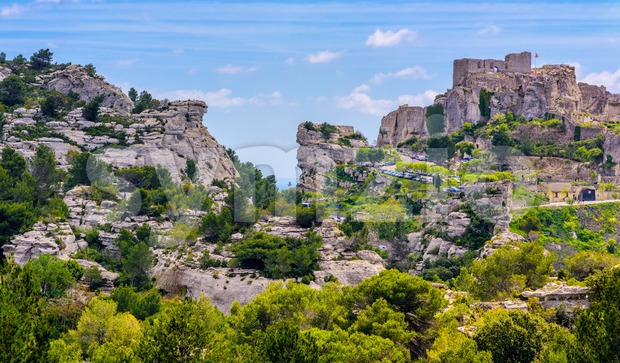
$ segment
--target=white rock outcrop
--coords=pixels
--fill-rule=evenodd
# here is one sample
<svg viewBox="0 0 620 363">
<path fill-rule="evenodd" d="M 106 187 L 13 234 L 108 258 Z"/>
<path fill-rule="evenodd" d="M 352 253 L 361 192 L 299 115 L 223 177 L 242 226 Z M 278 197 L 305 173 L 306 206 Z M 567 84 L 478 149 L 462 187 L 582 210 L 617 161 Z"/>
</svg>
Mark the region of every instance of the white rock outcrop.
<svg viewBox="0 0 620 363">
<path fill-rule="evenodd" d="M 303 123 L 299 125 L 297 132 L 297 142 L 300 146 L 297 152 L 297 156 L 298 166 L 301 170 L 298 187 L 311 192 L 324 190 L 326 183 L 326 174 L 333 169 L 336 165 L 351 162 L 355 160 L 357 148 L 368 146 L 366 139 L 347 139 L 350 146 L 340 141 L 356 133 L 352 126 L 335 126 L 336 131 L 325 137 L 319 130 L 321 125 L 308 123 Z M 307 127 L 311 125 L 311 130 Z"/>
<path fill-rule="evenodd" d="M 55 89 L 65 95 L 72 91 L 79 94 L 81 100 L 87 101 L 87 102 L 100 95 L 106 95 L 101 106 L 111 108 L 122 114 L 129 114 L 134 105 L 130 98 L 123 93 L 121 89 L 105 81 L 104 77 L 100 75 L 90 75 L 83 66 L 71 65 L 63 69 L 56 71 L 43 77 L 45 82 L 46 88 L 50 90 Z"/>
<path fill-rule="evenodd" d="M 33 226 L 33 230 L 13 237 L 10 243 L 2 246 L 3 251 L 6 256 L 12 254 L 16 262 L 21 265 L 26 264 L 30 258 L 37 258 L 41 255 L 46 254 L 57 256 L 63 259 L 68 259 L 70 255 L 78 250 L 78 245 L 76 242 L 76 238 L 69 224 L 67 223 L 46 223 L 38 222 Z"/>
<path fill-rule="evenodd" d="M 195 160 L 197 167 L 197 180 L 207 185 L 216 179 L 234 178 L 237 174 L 233 162 L 228 156 L 225 149 L 217 142 L 202 123 L 202 119 L 207 110 L 207 105 L 202 101 L 176 101 L 169 104 L 166 109 L 154 112 L 145 112 L 133 116 L 134 123 L 129 126 L 130 133 L 135 133 L 139 130 L 154 130 L 150 132 L 144 132 L 140 138 L 142 143 L 133 143 L 127 147 L 105 149 L 103 153 L 97 156 L 102 160 L 116 167 L 124 167 L 146 165 L 156 166 L 160 165 L 168 169 L 175 181 L 180 181 L 188 159 Z"/>
</svg>

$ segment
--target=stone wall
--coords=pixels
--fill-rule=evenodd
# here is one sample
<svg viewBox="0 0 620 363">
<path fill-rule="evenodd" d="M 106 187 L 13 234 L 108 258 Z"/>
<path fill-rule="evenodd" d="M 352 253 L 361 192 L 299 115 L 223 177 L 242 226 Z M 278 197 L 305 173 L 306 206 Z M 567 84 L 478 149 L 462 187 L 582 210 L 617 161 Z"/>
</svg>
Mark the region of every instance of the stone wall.
<svg viewBox="0 0 620 363">
<path fill-rule="evenodd" d="M 514 53 L 506 55 L 505 60 L 487 59 L 476 59 L 466 58 L 454 60 L 453 71 L 453 87 L 459 86 L 468 75 L 472 74 L 490 72 L 505 72 L 528 73 L 531 71 L 531 52 L 522 52 L 520 53 Z"/>
<path fill-rule="evenodd" d="M 531 52 L 522 52 L 520 53 L 513 53 L 506 55 L 505 59 L 506 67 L 506 71 L 510 72 L 523 73 L 527 74 L 531 72 Z"/>
</svg>

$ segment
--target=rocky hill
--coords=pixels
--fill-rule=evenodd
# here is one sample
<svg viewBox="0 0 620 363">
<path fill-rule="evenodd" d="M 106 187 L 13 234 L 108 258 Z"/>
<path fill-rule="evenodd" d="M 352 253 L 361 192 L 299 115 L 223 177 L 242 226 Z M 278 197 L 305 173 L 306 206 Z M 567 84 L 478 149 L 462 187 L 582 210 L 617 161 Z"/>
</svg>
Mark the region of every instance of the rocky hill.
<svg viewBox="0 0 620 363">
<path fill-rule="evenodd" d="M 573 124 L 596 121 L 601 122 L 618 119 L 620 115 L 620 95 L 611 94 L 602 86 L 595 86 L 577 82 L 574 68 L 566 65 L 547 65 L 535 69 L 531 69 L 531 54 L 526 52 L 506 55 L 506 61 L 496 60 L 466 59 L 454 60 L 454 86 L 443 94 L 436 96 L 434 107 L 440 106 L 436 112 L 429 113 L 427 108 L 402 106 L 382 119 L 377 144 L 394 146 L 412 137 L 425 137 L 429 135 L 426 125 L 434 115 L 441 115 L 443 119 L 443 131 L 449 134 L 459 130 L 465 122 L 475 124 L 501 113 L 511 112 L 516 115 L 521 115 L 529 119 L 542 118 L 549 115 L 563 119 Z M 518 66 L 511 65 L 510 60 L 516 56 L 520 57 Z"/>
<path fill-rule="evenodd" d="M 57 90 L 66 95 L 72 92 L 78 95 L 81 101 L 90 101 L 98 95 L 105 95 L 99 112 L 101 117 L 96 121 L 88 121 L 83 117 L 82 107 L 76 108 L 63 117 L 50 120 L 42 117 L 39 108 L 19 108 L 4 116 L 5 122 L 0 145 L 9 145 L 26 157 L 32 156 L 37 145 L 41 143 L 49 146 L 54 150 L 61 165 L 67 165 L 67 152 L 72 151 L 91 151 L 100 159 L 117 168 L 146 165 L 156 166 L 160 165 L 168 169 L 176 182 L 181 180 L 181 171 L 190 159 L 196 163 L 198 180 L 206 185 L 217 179 L 233 178 L 237 175 L 233 164 L 223 147 L 216 141 L 203 124 L 203 117 L 207 111 L 207 105 L 202 101 L 163 101 L 158 110 L 146 110 L 139 114 L 129 114 L 135 104 L 120 89 L 106 82 L 102 76 L 88 74 L 83 67 L 71 66 L 37 78 L 42 87 Z"/>
</svg>

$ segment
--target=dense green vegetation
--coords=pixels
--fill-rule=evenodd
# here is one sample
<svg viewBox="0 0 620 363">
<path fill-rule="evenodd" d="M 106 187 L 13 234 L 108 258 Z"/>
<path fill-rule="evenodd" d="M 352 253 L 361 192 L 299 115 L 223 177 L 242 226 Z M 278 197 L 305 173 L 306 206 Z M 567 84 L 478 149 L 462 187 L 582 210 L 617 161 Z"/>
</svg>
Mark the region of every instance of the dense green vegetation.
<svg viewBox="0 0 620 363">
<path fill-rule="evenodd" d="M 236 244 L 233 248 L 236 258 L 242 267 L 262 270 L 264 275 L 271 278 L 300 277 L 307 277 L 307 279 L 313 279 L 312 272 L 317 268 L 318 250 L 322 243 L 322 238 L 314 232 L 308 232 L 303 239 L 293 238 L 283 238 L 260 232 Z"/>
<path fill-rule="evenodd" d="M 569 206 L 557 208 L 532 208 L 517 216 L 511 223 L 511 229 L 526 236 L 534 234 L 540 243 L 555 243 L 572 245 L 580 249 L 607 250 L 612 253 L 616 253 L 618 229 L 618 218 L 620 218 L 620 205 L 616 203 L 604 203 L 603 204 L 576 206 Z"/>
<path fill-rule="evenodd" d="M 379 148 L 359 148 L 356 152 L 356 158 L 357 162 L 368 162 L 375 163 L 379 162 L 383 160 L 385 156 L 385 154 L 383 150 Z"/>
<path fill-rule="evenodd" d="M 418 277 L 391 270 L 364 281 L 355 288 L 346 288 L 331 282 L 319 290 L 295 283 L 274 283 L 243 307 L 235 303 L 227 317 L 205 299 L 179 298 L 164 300 L 155 289 L 139 293 L 128 287 L 117 287 L 107 296 L 90 297 L 86 306 L 74 303 L 65 292 L 75 283 L 74 270 L 66 263 L 54 258 L 43 256 L 21 267 L 9 260 L 0 271 L 0 312 L 2 337 L 0 355 L 1 361 L 100 362 L 118 361 L 255 362 L 455 362 L 609 362 L 617 360 L 618 283 L 620 276 L 619 269 L 603 270 L 587 280 L 592 289 L 592 306 L 576 314 L 573 332 L 557 324 L 554 309 L 547 311 L 533 304 L 530 312 L 496 309 L 485 312 L 470 307 L 464 297 L 457 298 L 450 309 L 441 312 L 446 305 L 443 293 Z M 471 338 L 456 329 L 464 318 L 476 327 Z"/>
<path fill-rule="evenodd" d="M 453 283 L 458 290 L 469 292 L 481 300 L 504 299 L 516 292 L 522 291 L 526 288 L 534 289 L 541 288 L 547 282 L 553 267 L 554 255 L 545 253 L 543 247 L 534 243 L 523 243 L 514 245 L 509 245 L 499 249 L 481 261 L 474 261 L 469 269 L 463 268 L 460 275 Z"/>
<path fill-rule="evenodd" d="M 27 161 L 14 150 L 6 146 L 2 151 L 0 162 L 0 246 L 9 242 L 11 236 L 27 231 L 39 218 L 47 218 L 65 220 L 68 216 L 68 210 L 58 195 L 58 186 L 64 175 L 56 166 L 56 160 L 53 152 L 48 146 L 41 144 L 37 148 L 33 157 Z"/>
</svg>

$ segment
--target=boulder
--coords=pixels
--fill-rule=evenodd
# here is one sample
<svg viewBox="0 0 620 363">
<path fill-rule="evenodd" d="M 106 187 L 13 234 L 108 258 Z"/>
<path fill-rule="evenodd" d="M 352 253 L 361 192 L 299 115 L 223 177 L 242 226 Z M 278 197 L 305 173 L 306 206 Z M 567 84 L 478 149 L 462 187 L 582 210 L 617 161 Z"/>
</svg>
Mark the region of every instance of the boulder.
<svg viewBox="0 0 620 363">
<path fill-rule="evenodd" d="M 525 242 L 525 238 L 520 235 L 513 232 L 508 231 L 504 231 L 497 235 L 492 238 L 491 241 L 487 242 L 480 252 L 480 257 L 485 258 L 491 254 L 497 249 L 507 244 L 512 243 L 518 243 Z"/>
<path fill-rule="evenodd" d="M 6 67 L 0 67 L 0 81 L 1 81 L 7 77 L 12 73 L 10 69 Z"/>
<path fill-rule="evenodd" d="M 168 267 L 159 262 L 151 271 L 152 275 L 156 277 L 156 285 L 168 293 L 177 294 L 185 292 L 187 296 L 196 298 L 203 296 L 210 300 L 212 304 L 225 313 L 229 313 L 233 302 L 238 301 L 242 306 L 249 302 L 257 295 L 264 291 L 268 285 L 274 281 L 266 278 L 257 276 L 256 271 L 224 268 L 211 268 L 204 270 L 174 264 Z"/>
<path fill-rule="evenodd" d="M 364 260 L 339 260 L 335 261 L 320 261 L 319 266 L 319 270 L 314 272 L 315 278 L 315 282 L 320 285 L 325 284 L 325 278 L 331 275 L 335 277 L 342 285 L 349 286 L 355 286 L 363 281 L 364 279 L 378 275 L 385 268 L 382 263 L 374 263 Z"/>
</svg>

